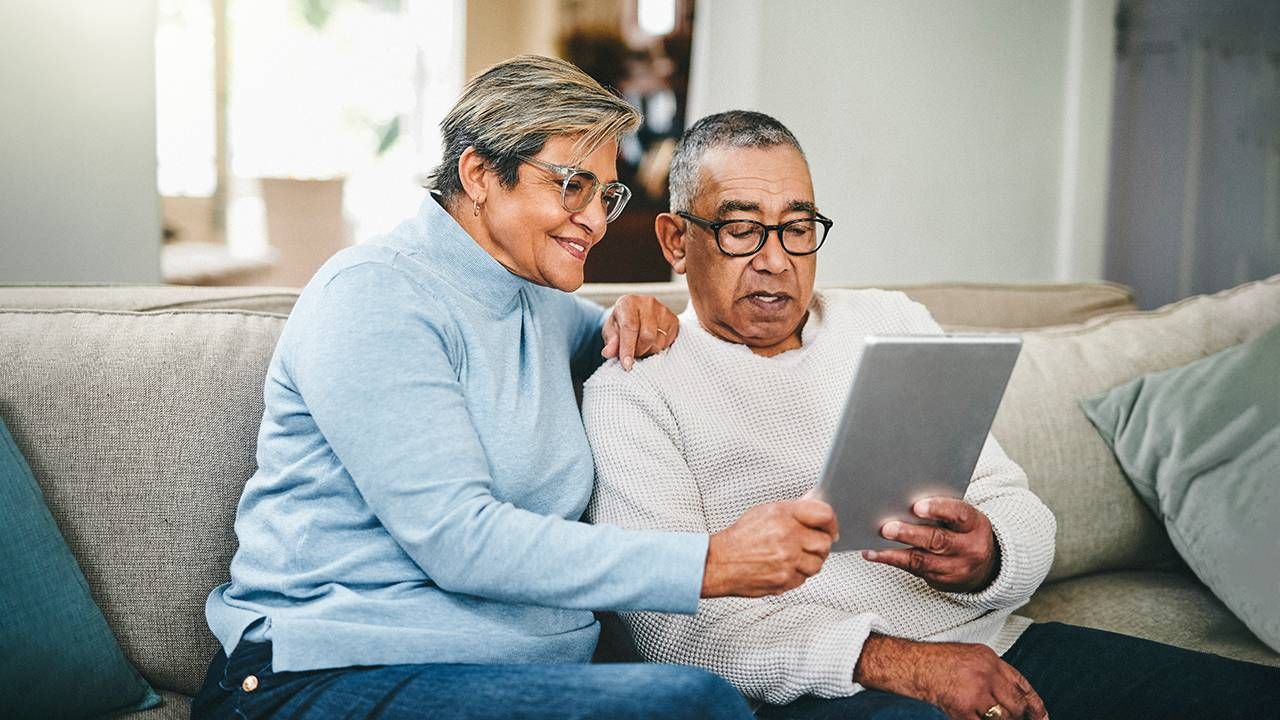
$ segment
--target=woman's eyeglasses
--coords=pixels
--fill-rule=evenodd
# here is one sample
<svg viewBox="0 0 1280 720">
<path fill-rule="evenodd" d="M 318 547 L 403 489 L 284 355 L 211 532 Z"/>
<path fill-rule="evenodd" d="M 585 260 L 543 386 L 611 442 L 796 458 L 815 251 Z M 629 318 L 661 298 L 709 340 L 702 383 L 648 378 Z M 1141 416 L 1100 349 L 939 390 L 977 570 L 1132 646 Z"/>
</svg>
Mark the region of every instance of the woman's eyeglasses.
<svg viewBox="0 0 1280 720">
<path fill-rule="evenodd" d="M 594 173 L 577 167 L 553 164 L 523 155 L 516 155 L 518 159 L 557 175 L 561 178 L 561 204 L 567 212 L 575 213 L 586 209 L 599 191 L 606 215 L 606 223 L 611 222 L 619 216 L 631 196 L 631 191 L 621 182 L 602 183 Z"/>
</svg>

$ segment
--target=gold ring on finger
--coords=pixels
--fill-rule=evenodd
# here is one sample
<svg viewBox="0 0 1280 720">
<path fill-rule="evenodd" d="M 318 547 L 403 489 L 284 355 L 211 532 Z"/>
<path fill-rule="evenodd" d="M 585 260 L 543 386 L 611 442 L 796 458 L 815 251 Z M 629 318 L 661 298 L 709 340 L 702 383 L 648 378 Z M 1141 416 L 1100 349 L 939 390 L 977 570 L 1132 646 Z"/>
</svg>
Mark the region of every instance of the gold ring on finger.
<svg viewBox="0 0 1280 720">
<path fill-rule="evenodd" d="M 667 331 L 666 331 L 661 328 L 657 328 L 656 331 L 660 334 L 664 336 L 668 335 Z"/>
<path fill-rule="evenodd" d="M 1003 720 L 1006 716 L 1006 711 L 1001 705 L 995 704 L 985 711 L 982 716 L 985 720 Z"/>
</svg>

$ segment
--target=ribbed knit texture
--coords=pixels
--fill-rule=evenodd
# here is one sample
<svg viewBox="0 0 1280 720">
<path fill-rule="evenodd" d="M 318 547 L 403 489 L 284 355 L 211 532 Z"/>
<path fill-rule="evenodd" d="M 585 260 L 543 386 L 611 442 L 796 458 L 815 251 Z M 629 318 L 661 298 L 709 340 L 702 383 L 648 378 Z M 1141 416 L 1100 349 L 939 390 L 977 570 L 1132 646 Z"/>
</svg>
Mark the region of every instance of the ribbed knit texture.
<svg viewBox="0 0 1280 720">
<path fill-rule="evenodd" d="M 895 292 L 860 290 L 817 293 L 798 349 L 767 358 L 713 336 L 701 327 L 691 306 L 682 314 L 679 339 L 667 352 L 637 363 L 633 372 L 624 374 L 614 361 L 601 368 L 586 384 L 583 412 L 596 463 L 597 484 L 586 515 L 592 522 L 693 532 L 719 532 L 756 504 L 799 497 L 814 487 L 833 438 L 867 334 L 937 334 L 942 332 L 924 307 Z M 698 665 L 720 674 L 751 698 L 782 705 L 804 694 L 839 698 L 860 691 L 852 676 L 863 642 L 871 631 L 920 640 L 986 643 L 1003 654 L 1030 622 L 1009 614 L 1028 599 L 1047 573 L 1053 558 L 1055 523 L 1051 512 L 1029 491 L 1023 471 L 989 437 L 965 498 L 990 518 L 1001 551 L 1001 569 L 991 586 L 975 594 L 941 593 L 909 573 L 862 559 L 858 553 L 831 554 L 820 574 L 780 597 L 702 599 L 695 616 L 643 612 L 622 614 L 640 654 L 648 660 Z"/>
</svg>

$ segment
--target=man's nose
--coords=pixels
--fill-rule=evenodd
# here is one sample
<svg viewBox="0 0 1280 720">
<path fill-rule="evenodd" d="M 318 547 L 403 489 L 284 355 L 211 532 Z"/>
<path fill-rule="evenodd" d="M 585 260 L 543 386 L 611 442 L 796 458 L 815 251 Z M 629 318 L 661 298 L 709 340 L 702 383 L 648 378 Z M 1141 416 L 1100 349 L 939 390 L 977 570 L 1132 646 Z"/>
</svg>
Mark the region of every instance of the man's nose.
<svg viewBox="0 0 1280 720">
<path fill-rule="evenodd" d="M 790 259 L 782 245 L 781 236 L 781 231 L 777 229 L 768 230 L 764 245 L 752 258 L 752 267 L 758 271 L 773 274 L 777 274 L 786 271 L 790 265 Z"/>
</svg>

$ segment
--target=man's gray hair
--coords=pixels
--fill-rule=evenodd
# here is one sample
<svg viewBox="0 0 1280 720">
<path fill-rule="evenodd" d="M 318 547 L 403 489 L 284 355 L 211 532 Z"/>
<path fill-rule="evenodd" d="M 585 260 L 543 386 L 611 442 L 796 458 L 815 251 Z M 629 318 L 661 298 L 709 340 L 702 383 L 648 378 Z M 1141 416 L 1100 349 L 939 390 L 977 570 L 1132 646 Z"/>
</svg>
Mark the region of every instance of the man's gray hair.
<svg viewBox="0 0 1280 720">
<path fill-rule="evenodd" d="M 670 167 L 669 184 L 671 212 L 689 212 L 698 191 L 701 160 L 706 152 L 717 147 L 765 148 L 784 145 L 794 147 L 804 158 L 804 153 L 795 137 L 781 122 L 770 116 L 756 111 L 733 110 L 710 115 L 699 120 L 684 132 L 674 152 Z"/>
</svg>

